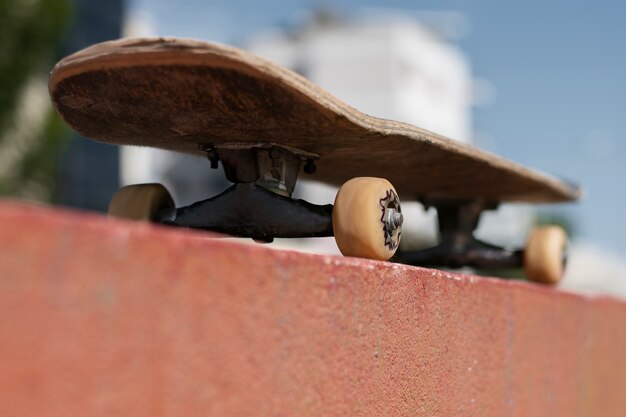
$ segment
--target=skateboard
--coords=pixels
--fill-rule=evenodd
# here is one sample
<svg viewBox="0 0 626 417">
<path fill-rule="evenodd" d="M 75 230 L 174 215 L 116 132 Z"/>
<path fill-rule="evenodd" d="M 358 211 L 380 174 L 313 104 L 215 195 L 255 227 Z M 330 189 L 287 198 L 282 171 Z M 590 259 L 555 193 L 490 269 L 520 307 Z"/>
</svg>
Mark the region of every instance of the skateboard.
<svg viewBox="0 0 626 417">
<path fill-rule="evenodd" d="M 263 241 L 281 237 L 310 237 L 333 236 L 344 255 L 430 266 L 493 268 L 523 267 L 530 281 L 556 283 L 563 274 L 566 233 L 556 226 L 532 230 L 524 250 L 509 250 L 482 242 L 472 236 L 482 212 L 505 202 L 555 203 L 576 200 L 581 193 L 577 187 L 489 153 L 405 123 L 381 119 L 361 113 L 294 72 L 245 51 L 228 46 L 197 41 L 159 38 L 117 40 L 95 45 L 62 59 L 52 71 L 48 88 L 53 102 L 63 119 L 79 133 L 94 140 L 121 145 L 147 146 L 206 156 L 212 169 L 222 165 L 226 178 L 234 184 L 220 195 L 177 209 L 168 191 L 158 183 L 122 187 L 111 200 L 109 215 L 144 220 L 168 225 L 202 229 Z M 437 209 L 441 243 L 431 249 L 398 253 L 403 218 L 400 199 L 416 200 Z M 314 180 L 341 186 L 333 204 L 317 205 L 291 197 L 300 171 Z"/>
</svg>

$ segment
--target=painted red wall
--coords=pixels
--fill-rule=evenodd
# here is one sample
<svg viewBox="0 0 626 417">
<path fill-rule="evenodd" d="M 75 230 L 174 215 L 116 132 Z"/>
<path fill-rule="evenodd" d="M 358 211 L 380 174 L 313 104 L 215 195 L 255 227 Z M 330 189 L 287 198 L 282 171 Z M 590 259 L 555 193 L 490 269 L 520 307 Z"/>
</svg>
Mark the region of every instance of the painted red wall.
<svg viewBox="0 0 626 417">
<path fill-rule="evenodd" d="M 474 277 L 356 259 L 301 254 L 207 238 L 202 234 L 110 220 L 97 216 L 58 211 L 5 202 L 0 208 L 0 416 L 398 416 L 624 416 L 626 408 L 626 303 L 606 298 L 589 298 L 529 284 Z"/>
</svg>

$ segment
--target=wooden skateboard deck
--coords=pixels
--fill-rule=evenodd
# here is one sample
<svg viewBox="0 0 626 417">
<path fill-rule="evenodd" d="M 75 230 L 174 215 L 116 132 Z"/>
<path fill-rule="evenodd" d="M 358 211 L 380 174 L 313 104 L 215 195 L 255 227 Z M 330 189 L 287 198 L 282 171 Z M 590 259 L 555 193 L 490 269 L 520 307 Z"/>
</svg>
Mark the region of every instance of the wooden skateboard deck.
<svg viewBox="0 0 626 417">
<path fill-rule="evenodd" d="M 49 87 L 54 104 L 67 123 L 84 136 L 107 143 L 154 147 L 202 155 L 201 145 L 241 142 L 248 143 L 272 143 L 295 148 L 319 155 L 316 172 L 311 179 L 338 185 L 353 177 L 374 176 L 389 179 L 403 198 L 409 200 L 419 198 L 484 199 L 488 201 L 559 202 L 578 199 L 580 192 L 578 188 L 552 177 L 529 169 L 489 153 L 408 124 L 376 118 L 359 112 L 294 72 L 249 53 L 232 47 L 196 41 L 175 39 L 127 39 L 98 44 L 71 55 L 59 62 L 52 71 Z"/>
</svg>

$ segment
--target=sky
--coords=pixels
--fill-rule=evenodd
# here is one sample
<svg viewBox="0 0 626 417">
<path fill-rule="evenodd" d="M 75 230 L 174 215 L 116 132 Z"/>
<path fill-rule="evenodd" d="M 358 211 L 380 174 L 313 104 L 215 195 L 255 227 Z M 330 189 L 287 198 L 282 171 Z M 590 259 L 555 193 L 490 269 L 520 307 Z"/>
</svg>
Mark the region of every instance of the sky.
<svg viewBox="0 0 626 417">
<path fill-rule="evenodd" d="M 129 11 L 147 16 L 155 33 L 164 36 L 190 37 L 235 44 L 261 30 L 289 23 L 303 10 L 330 4 L 340 13 L 348 17 L 368 8 L 384 8 L 413 13 L 428 11 L 453 11 L 461 13 L 467 22 L 466 35 L 456 42 L 469 59 L 475 77 L 489 80 L 496 90 L 491 104 L 476 108 L 473 121 L 479 146 L 515 161 L 581 184 L 585 194 L 580 203 L 545 207 L 547 213 L 563 213 L 574 221 L 575 236 L 603 247 L 626 259 L 626 226 L 623 212 L 626 205 L 626 40 L 626 2 L 612 1 L 579 2 L 571 0 L 508 2 L 499 0 L 467 1 L 444 0 L 434 1 L 387 0 L 383 2 L 353 0 L 329 2 L 298 0 L 261 1 L 159 0 L 131 0 Z"/>
</svg>

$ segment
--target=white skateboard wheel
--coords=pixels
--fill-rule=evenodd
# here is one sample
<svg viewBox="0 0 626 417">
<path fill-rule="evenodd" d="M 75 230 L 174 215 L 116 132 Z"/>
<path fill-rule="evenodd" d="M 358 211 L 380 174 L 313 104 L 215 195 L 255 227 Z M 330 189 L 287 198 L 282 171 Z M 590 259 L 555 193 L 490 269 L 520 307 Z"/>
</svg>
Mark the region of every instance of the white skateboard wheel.
<svg viewBox="0 0 626 417">
<path fill-rule="evenodd" d="M 109 216 L 136 220 L 151 221 L 157 221 L 166 213 L 175 209 L 174 202 L 168 190 L 162 184 L 141 184 L 127 186 L 120 188 L 113 197 L 110 203 L 108 210 Z"/>
<path fill-rule="evenodd" d="M 524 254 L 524 270 L 527 277 L 530 281 L 549 284 L 555 284 L 560 281 L 564 273 L 564 259 L 567 243 L 567 235 L 563 228 L 556 226 L 545 226 L 533 229 L 528 237 Z"/>
<path fill-rule="evenodd" d="M 342 254 L 346 256 L 353 256 L 381 260 L 386 260 L 392 257 L 398 247 L 400 241 L 402 218 L 398 196 L 393 186 L 386 179 L 369 177 L 359 177 L 347 181 L 339 190 L 336 197 L 333 210 L 333 228 L 336 242 Z"/>
</svg>

